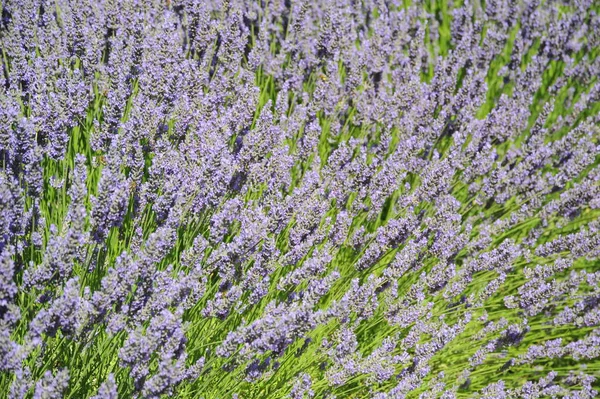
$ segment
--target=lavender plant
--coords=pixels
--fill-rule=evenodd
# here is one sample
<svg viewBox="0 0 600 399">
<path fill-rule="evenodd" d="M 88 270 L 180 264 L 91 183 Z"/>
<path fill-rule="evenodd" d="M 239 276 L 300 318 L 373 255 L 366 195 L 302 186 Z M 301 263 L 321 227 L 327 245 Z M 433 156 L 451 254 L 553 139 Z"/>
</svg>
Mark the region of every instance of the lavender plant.
<svg viewBox="0 0 600 399">
<path fill-rule="evenodd" d="M 0 162 L 0 398 L 374 398 L 594 398 L 600 393 L 600 7 L 594 0 L 339 0 L 299 1 L 184 0 L 1 0 Z"/>
</svg>

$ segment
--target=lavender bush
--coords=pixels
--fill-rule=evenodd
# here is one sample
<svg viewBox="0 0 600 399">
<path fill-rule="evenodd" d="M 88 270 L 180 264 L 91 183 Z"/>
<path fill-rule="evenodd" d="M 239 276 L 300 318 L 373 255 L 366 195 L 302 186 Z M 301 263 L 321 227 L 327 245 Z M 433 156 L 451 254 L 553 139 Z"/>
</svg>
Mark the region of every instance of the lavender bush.
<svg viewBox="0 0 600 399">
<path fill-rule="evenodd" d="M 0 30 L 2 61 L 0 108 L 0 389 L 1 398 L 353 398 L 393 399 L 408 398 L 594 398 L 600 390 L 600 4 L 593 0 L 455 0 L 287 0 L 254 2 L 237 0 L 2 0 Z"/>
</svg>

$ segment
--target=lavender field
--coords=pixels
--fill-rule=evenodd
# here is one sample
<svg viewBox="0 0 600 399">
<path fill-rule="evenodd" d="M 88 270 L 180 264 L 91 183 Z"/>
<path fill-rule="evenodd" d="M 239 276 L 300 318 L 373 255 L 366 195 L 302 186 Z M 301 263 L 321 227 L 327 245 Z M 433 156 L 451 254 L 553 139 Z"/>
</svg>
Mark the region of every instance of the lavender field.
<svg viewBox="0 0 600 399">
<path fill-rule="evenodd" d="M 84 398 L 313 399 L 595 398 L 600 396 L 600 2 L 593 0 L 1 0 L 0 41 L 2 64 L 0 95 L 0 398 Z"/>
</svg>

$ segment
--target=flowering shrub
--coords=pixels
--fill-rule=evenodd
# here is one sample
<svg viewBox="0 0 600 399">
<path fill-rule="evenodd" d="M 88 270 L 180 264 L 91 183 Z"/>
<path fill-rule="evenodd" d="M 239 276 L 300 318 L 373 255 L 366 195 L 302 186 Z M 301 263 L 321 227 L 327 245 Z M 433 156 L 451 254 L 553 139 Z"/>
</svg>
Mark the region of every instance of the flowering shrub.
<svg viewBox="0 0 600 399">
<path fill-rule="evenodd" d="M 0 397 L 19 398 L 368 398 L 594 398 L 600 390 L 600 5 L 593 0 L 402 1 L 398 0 L 244 1 L 236 0 L 3 0 L 0 27 L 2 62 L 0 112 Z"/>
</svg>

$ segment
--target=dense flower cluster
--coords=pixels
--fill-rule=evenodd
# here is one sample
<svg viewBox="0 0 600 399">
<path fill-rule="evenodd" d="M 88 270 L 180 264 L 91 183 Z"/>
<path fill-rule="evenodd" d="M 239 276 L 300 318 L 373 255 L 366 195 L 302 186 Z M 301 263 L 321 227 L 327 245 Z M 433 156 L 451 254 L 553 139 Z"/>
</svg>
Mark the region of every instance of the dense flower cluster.
<svg viewBox="0 0 600 399">
<path fill-rule="evenodd" d="M 488 0 L 484 1 L 309 0 L 3 0 L 1 5 L 0 150 L 0 397 L 19 398 L 317 398 L 594 398 L 600 391 L 600 35 L 600 5 L 593 0 Z"/>
</svg>

